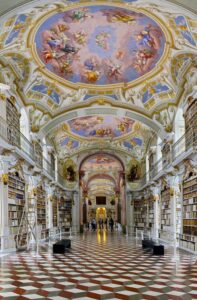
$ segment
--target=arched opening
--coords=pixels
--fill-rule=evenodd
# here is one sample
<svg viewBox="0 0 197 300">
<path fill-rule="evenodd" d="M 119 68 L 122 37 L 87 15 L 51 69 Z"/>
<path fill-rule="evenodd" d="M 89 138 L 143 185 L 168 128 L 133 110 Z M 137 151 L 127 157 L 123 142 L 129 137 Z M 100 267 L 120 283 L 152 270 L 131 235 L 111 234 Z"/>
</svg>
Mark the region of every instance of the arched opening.
<svg viewBox="0 0 197 300">
<path fill-rule="evenodd" d="M 79 169 L 80 189 L 80 221 L 81 225 L 90 224 L 94 218 L 98 224 L 102 220 L 103 224 L 111 218 L 116 222 L 125 225 L 126 221 L 126 217 L 125 190 L 124 166 L 119 158 L 111 154 L 99 152 L 90 156 L 85 158 L 80 165 Z"/>
</svg>

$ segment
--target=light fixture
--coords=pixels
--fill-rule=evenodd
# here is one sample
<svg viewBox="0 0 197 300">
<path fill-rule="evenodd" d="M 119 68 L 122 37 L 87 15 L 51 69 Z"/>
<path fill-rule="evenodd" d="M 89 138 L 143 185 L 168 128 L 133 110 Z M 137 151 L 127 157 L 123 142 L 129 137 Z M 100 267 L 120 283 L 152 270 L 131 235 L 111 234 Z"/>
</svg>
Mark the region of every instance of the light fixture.
<svg viewBox="0 0 197 300">
<path fill-rule="evenodd" d="M 0 83 L 0 90 L 9 90 L 10 88 L 10 86 L 6 84 L 2 83 Z"/>
</svg>

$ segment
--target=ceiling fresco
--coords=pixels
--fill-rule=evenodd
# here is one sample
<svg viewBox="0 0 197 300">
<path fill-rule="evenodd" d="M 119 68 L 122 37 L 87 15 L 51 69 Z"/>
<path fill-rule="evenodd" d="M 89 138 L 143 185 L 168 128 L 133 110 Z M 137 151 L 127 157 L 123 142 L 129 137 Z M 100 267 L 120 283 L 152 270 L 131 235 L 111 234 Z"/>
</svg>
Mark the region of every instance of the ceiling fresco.
<svg viewBox="0 0 197 300">
<path fill-rule="evenodd" d="M 98 115 L 76 118 L 58 125 L 50 131 L 46 138 L 52 143 L 62 159 L 70 155 L 75 155 L 83 151 L 87 151 L 91 148 L 101 148 L 105 147 L 113 149 L 117 151 L 122 151 L 126 154 L 131 155 L 140 159 L 142 158 L 146 151 L 149 142 L 155 133 L 147 126 L 142 123 L 129 118 L 110 115 Z"/>
<path fill-rule="evenodd" d="M 122 170 L 122 167 L 120 163 L 117 159 L 112 156 L 105 154 L 99 154 L 101 153 L 94 155 L 87 159 L 82 165 L 81 169 L 85 171 L 91 171 L 89 170 L 98 171 L 113 171 Z"/>
<path fill-rule="evenodd" d="M 135 121 L 132 120 L 128 118 L 123 118 L 107 115 L 97 115 L 93 116 L 90 116 L 78 118 L 71 120 L 67 122 L 69 128 L 71 132 L 79 136 L 89 138 L 115 138 L 120 137 L 131 132 L 132 132 L 133 126 L 135 122 Z"/>
<path fill-rule="evenodd" d="M 96 194 L 98 195 L 100 193 L 115 193 L 115 185 L 113 181 L 109 179 L 95 178 L 89 184 L 88 194 Z"/>
<path fill-rule="evenodd" d="M 140 160 L 144 157 L 149 146 L 151 138 L 156 134 L 162 139 L 173 133 L 173 125 L 177 109 L 180 104 L 188 95 L 196 84 L 197 46 L 197 16 L 184 8 L 166 1 L 156 0 L 94 1 L 38 0 L 22 6 L 0 17 L 0 81 L 11 86 L 7 96 L 12 95 L 17 99 L 18 106 L 25 106 L 30 122 L 31 131 L 41 140 L 45 138 L 55 149 L 61 159 L 77 157 L 82 153 L 90 151 L 91 155 L 95 150 L 119 152 L 126 157 L 132 156 Z M 95 161 L 90 163 L 89 167 L 100 168 L 101 164 Z M 103 161 L 103 165 L 110 166 Z"/>
<path fill-rule="evenodd" d="M 65 79 L 74 83 L 81 82 L 87 84 L 105 85 L 123 82 L 127 83 L 139 78 L 153 69 L 157 64 L 163 54 L 166 40 L 163 32 L 159 25 L 151 18 L 145 14 L 119 7 L 102 5 L 93 5 L 89 6 L 85 6 L 52 15 L 43 22 L 39 27 L 35 36 L 35 41 L 37 54 L 42 62 L 49 71 Z"/>
</svg>

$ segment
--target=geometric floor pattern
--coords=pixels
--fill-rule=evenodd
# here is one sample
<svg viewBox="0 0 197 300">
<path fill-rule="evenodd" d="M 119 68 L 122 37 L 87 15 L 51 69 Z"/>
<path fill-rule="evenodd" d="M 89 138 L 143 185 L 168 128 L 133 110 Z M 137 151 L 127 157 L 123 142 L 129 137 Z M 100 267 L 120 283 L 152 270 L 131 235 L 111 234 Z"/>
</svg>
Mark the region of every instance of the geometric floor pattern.
<svg viewBox="0 0 197 300">
<path fill-rule="evenodd" d="M 169 247 L 165 247 L 165 256 L 153 256 L 151 252 L 142 250 L 141 244 L 131 237 L 126 237 L 116 233 L 108 233 L 103 231 L 75 237 L 72 240 L 72 248 L 64 254 L 53 255 L 51 245 L 45 244 L 41 245 L 37 251 L 21 252 L 13 253 L 7 256 L 0 257 L 0 299 L 7 300 L 17 299 L 24 300 L 30 299 L 43 300 L 81 299 L 85 300 L 98 299 L 157 299 L 161 300 L 170 299 L 178 300 L 183 299 L 187 300 L 192 299 L 197 299 L 197 272 L 196 257 L 188 253 L 181 250 L 174 252 L 173 248 Z"/>
</svg>

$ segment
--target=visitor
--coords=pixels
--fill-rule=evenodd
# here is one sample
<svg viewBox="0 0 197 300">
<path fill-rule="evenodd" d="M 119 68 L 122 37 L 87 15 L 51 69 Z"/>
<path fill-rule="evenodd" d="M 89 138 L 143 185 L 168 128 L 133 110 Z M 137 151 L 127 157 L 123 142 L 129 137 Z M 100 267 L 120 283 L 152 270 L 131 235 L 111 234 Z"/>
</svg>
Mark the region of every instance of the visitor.
<svg viewBox="0 0 197 300">
<path fill-rule="evenodd" d="M 111 217 L 109 221 L 109 225 L 111 229 L 111 233 L 113 231 L 114 221 L 112 217 Z"/>
<path fill-rule="evenodd" d="M 91 223 L 92 227 L 92 230 L 95 231 L 96 229 L 96 220 L 94 219 L 93 218 Z"/>
<path fill-rule="evenodd" d="M 104 219 L 100 218 L 98 224 L 99 222 L 99 229 L 103 229 L 103 220 Z"/>
</svg>

